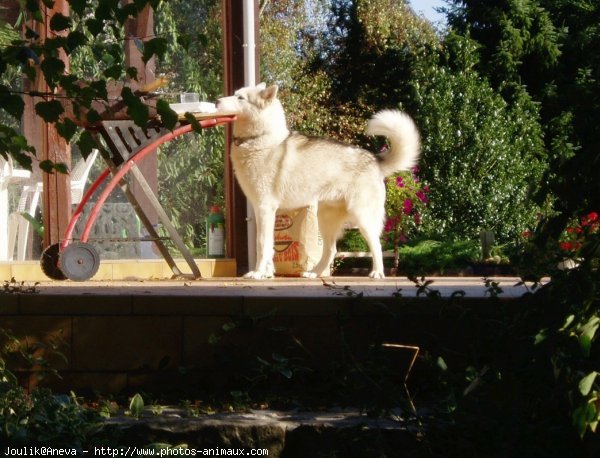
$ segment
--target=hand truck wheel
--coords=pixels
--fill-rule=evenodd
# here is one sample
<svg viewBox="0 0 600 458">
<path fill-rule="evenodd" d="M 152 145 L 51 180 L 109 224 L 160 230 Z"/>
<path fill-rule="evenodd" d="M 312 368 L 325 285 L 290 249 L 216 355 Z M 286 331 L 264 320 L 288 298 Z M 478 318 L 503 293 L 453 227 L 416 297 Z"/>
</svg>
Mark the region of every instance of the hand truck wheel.
<svg viewBox="0 0 600 458">
<path fill-rule="evenodd" d="M 59 262 L 60 268 L 65 276 L 70 279 L 76 281 L 84 281 L 89 279 L 97 273 L 100 263 L 99 254 L 92 244 L 84 243 L 77 243 L 68 244 L 59 255 Z"/>
<path fill-rule="evenodd" d="M 59 257 L 60 245 L 57 243 L 49 246 L 43 251 L 40 260 L 41 268 L 45 275 L 51 279 L 56 280 L 64 280 L 67 278 L 62 271 L 58 265 Z"/>
</svg>

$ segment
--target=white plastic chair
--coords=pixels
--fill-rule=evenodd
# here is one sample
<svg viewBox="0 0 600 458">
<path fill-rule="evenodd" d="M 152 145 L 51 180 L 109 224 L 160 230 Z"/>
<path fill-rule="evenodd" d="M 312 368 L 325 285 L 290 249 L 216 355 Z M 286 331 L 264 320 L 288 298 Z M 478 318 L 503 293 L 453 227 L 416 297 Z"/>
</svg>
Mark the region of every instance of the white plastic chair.
<svg viewBox="0 0 600 458">
<path fill-rule="evenodd" d="M 21 214 L 26 213 L 34 218 L 39 202 L 40 196 L 43 191 L 43 183 L 37 180 L 24 186 L 19 201 L 18 206 L 16 211 L 10 214 L 8 224 L 9 228 L 8 239 L 8 256 L 9 260 L 13 259 L 16 244 L 17 252 L 16 260 L 25 260 L 27 254 L 30 225 L 30 221 Z M 70 174 L 71 179 L 70 186 L 72 204 L 77 204 L 81 201 L 89 173 L 99 151 L 95 149 L 86 159 L 82 159 L 77 162 Z"/>
<path fill-rule="evenodd" d="M 9 218 L 9 200 L 8 189 L 9 185 L 30 179 L 31 175 L 30 171 L 23 169 L 14 169 L 10 155 L 7 160 L 0 156 L 0 261 L 9 260 L 9 226 L 8 222 Z"/>
</svg>

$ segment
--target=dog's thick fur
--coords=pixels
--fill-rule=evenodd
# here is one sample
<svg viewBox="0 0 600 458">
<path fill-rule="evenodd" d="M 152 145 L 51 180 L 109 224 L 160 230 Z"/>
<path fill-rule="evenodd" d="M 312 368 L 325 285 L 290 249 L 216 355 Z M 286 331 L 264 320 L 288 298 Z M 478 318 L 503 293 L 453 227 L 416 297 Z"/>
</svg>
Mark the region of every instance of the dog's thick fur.
<svg viewBox="0 0 600 458">
<path fill-rule="evenodd" d="M 376 155 L 360 148 L 329 139 L 312 137 L 289 132 L 284 111 L 277 97 L 278 87 L 261 85 L 240 89 L 232 96 L 219 99 L 216 109 L 238 114 L 233 126 L 233 142 L 231 158 L 237 180 L 254 209 L 257 229 L 257 266 L 244 277 L 259 279 L 273 277 L 274 231 L 275 214 L 278 209 L 295 209 L 318 203 L 318 219 L 320 232 L 323 239 L 323 256 L 311 272 L 305 274 L 309 277 L 330 276 L 330 267 L 336 252 L 336 242 L 347 222 L 357 226 L 367 242 L 373 257 L 372 278 L 384 278 L 380 238 L 385 216 L 385 191 L 384 178 L 398 171 L 408 169 L 415 164 L 419 156 L 420 140 L 416 126 L 408 115 L 396 110 L 387 110 L 377 113 L 368 123 L 367 134 L 387 136 L 391 143 L 391 149 Z"/>
</svg>

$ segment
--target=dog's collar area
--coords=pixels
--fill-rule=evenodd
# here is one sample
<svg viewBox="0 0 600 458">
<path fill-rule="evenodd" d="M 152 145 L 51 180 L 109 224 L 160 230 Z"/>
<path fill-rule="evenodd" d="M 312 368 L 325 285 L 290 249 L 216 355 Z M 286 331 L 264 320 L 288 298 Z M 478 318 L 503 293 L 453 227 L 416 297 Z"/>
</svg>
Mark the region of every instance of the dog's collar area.
<svg viewBox="0 0 600 458">
<path fill-rule="evenodd" d="M 263 135 L 255 135 L 253 136 L 249 136 L 245 137 L 235 136 L 232 137 L 233 143 L 237 146 L 242 146 L 243 143 L 250 141 L 255 140 L 261 137 Z"/>
</svg>

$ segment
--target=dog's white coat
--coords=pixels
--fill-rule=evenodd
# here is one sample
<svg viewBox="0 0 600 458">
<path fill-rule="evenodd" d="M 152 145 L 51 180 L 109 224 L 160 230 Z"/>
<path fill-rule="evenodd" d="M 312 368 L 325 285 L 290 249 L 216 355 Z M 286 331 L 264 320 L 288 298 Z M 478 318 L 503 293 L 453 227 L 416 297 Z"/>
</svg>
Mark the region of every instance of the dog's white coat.
<svg viewBox="0 0 600 458">
<path fill-rule="evenodd" d="M 384 178 L 398 171 L 408 169 L 416 163 L 420 149 L 420 139 L 416 126 L 409 116 L 397 110 L 385 110 L 374 115 L 367 125 L 367 134 L 387 136 L 391 143 L 391 149 L 376 155 L 360 148 L 324 138 L 317 138 L 289 132 L 283 107 L 277 98 L 278 86 L 267 87 L 264 83 L 257 86 L 240 89 L 232 96 L 219 99 L 216 109 L 238 114 L 233 126 L 233 141 L 231 158 L 236 178 L 254 210 L 257 229 L 257 266 L 244 277 L 257 279 L 268 278 L 274 275 L 273 257 L 275 212 L 279 209 L 295 209 L 318 203 L 318 215 L 319 229 L 323 239 L 323 256 L 312 271 L 304 274 L 309 277 L 328 276 L 336 251 L 336 241 L 342 234 L 345 223 L 350 223 L 358 227 L 368 244 L 373 257 L 372 278 L 383 278 L 384 274 L 380 238 L 385 216 L 385 191 Z"/>
</svg>

